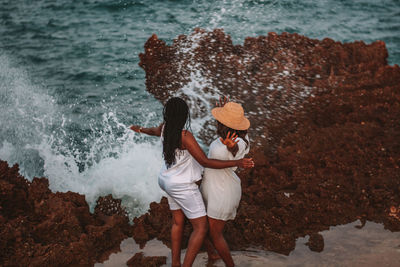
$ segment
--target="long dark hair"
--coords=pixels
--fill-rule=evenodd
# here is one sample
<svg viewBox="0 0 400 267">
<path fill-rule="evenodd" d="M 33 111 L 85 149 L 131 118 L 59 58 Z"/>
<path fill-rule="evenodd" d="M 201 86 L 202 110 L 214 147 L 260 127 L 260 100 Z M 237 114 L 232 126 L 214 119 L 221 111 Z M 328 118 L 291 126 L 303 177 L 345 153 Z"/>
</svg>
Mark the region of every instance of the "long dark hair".
<svg viewBox="0 0 400 267">
<path fill-rule="evenodd" d="M 174 97 L 169 99 L 164 107 L 163 112 L 164 121 L 163 138 L 163 156 L 166 164 L 168 168 L 175 163 L 175 157 L 176 149 L 180 149 L 182 145 L 181 138 L 182 131 L 186 124 L 186 129 L 190 128 L 190 115 L 188 106 L 184 100 L 178 97 Z"/>
<path fill-rule="evenodd" d="M 248 132 L 247 130 L 239 130 L 233 129 L 217 121 L 218 125 L 217 126 L 217 134 L 224 139 L 225 139 L 229 131 L 231 134 L 231 136 L 234 132 L 239 137 L 243 139 L 246 144 L 246 148 L 248 147 L 249 143 L 249 141 L 245 138 Z"/>
</svg>

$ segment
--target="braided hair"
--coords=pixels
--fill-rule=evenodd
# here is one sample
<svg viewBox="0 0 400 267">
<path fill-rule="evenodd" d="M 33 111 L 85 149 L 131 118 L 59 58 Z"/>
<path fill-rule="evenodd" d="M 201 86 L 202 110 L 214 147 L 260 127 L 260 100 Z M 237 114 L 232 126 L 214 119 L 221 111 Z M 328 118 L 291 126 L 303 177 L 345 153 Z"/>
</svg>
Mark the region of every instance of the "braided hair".
<svg viewBox="0 0 400 267">
<path fill-rule="evenodd" d="M 186 129 L 190 128 L 190 115 L 188 106 L 184 100 L 178 97 L 174 97 L 169 99 L 164 107 L 163 112 L 164 121 L 163 138 L 163 155 L 165 163 L 168 168 L 172 166 L 175 162 L 176 150 L 181 148 L 182 144 L 182 131 L 186 124 Z"/>
</svg>

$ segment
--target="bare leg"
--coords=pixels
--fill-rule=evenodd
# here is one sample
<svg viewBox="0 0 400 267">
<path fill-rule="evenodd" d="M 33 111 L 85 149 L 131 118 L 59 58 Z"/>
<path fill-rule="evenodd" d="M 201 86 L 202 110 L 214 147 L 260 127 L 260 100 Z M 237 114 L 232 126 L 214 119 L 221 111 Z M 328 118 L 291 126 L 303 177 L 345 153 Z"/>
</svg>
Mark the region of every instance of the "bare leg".
<svg viewBox="0 0 400 267">
<path fill-rule="evenodd" d="M 193 231 L 191 234 L 189 241 L 188 246 L 184 260 L 183 265 L 183 267 L 188 267 L 192 266 L 196 256 L 202 245 L 204 240 L 204 238 L 207 232 L 207 221 L 206 216 L 205 216 L 194 219 L 190 219 L 190 221 L 193 227 Z"/>
<path fill-rule="evenodd" d="M 208 256 L 208 260 L 213 261 L 218 260 L 216 259 L 221 259 L 221 258 L 215 249 L 208 235 L 207 234 L 204 240 L 204 245 L 206 249 Z"/>
<path fill-rule="evenodd" d="M 173 222 L 171 230 L 171 247 L 172 261 L 172 265 L 173 267 L 177 267 L 181 266 L 181 249 L 182 239 L 184 224 L 184 219 L 185 217 L 182 211 L 183 210 L 172 210 L 173 220 Z"/>
<path fill-rule="evenodd" d="M 208 217 L 209 226 L 210 234 L 211 237 L 214 245 L 219 254 L 227 267 L 231 267 L 234 266 L 234 263 L 228 246 L 223 236 L 223 229 L 225 225 L 226 221 L 218 220 Z"/>
</svg>

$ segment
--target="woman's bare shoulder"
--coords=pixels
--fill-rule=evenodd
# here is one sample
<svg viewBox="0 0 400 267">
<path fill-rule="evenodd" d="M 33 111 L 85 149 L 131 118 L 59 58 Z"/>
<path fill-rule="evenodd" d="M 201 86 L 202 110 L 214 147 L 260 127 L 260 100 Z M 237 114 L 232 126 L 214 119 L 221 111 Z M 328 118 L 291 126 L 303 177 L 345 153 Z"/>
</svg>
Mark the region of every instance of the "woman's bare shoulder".
<svg viewBox="0 0 400 267">
<path fill-rule="evenodd" d="M 182 133 L 181 138 L 182 144 L 181 149 L 186 149 L 187 145 L 189 145 L 194 142 L 195 142 L 195 139 L 193 135 L 190 131 L 186 130 L 182 130 Z"/>
<path fill-rule="evenodd" d="M 188 130 L 182 130 L 182 138 L 193 138 L 193 134 Z"/>
</svg>

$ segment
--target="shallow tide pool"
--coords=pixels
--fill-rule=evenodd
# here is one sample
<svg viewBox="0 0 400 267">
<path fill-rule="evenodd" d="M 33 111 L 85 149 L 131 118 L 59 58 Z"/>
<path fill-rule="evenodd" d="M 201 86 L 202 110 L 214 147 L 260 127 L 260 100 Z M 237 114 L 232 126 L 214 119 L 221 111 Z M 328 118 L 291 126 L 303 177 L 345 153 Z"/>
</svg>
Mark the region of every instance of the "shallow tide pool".
<svg viewBox="0 0 400 267">
<path fill-rule="evenodd" d="M 288 256 L 254 248 L 250 248 L 244 251 L 233 251 L 232 253 L 235 265 L 239 267 L 284 266 L 394 266 L 399 266 L 400 260 L 400 232 L 392 232 L 384 229 L 383 225 L 368 221 L 362 229 L 355 228 L 362 223 L 357 221 L 348 224 L 332 227 L 328 230 L 320 232 L 324 238 L 324 250 L 320 253 L 311 251 L 305 244 L 308 240 L 308 236 L 297 239 L 295 250 Z M 96 263 L 95 267 L 126 266 L 126 262 L 134 255 L 138 252 L 143 252 L 145 256 L 167 256 L 167 266 L 171 266 L 170 249 L 164 245 L 161 241 L 155 239 L 148 242 L 142 251 L 132 238 L 127 238 L 121 244 L 121 252 L 111 254 L 108 260 L 103 263 Z M 196 257 L 194 267 L 212 266 L 216 267 L 225 266 L 221 259 L 213 263 L 208 263 L 207 254 L 203 252 Z M 185 251 L 182 251 L 182 259 L 183 259 Z"/>
</svg>

